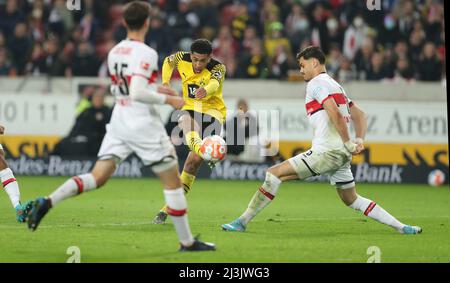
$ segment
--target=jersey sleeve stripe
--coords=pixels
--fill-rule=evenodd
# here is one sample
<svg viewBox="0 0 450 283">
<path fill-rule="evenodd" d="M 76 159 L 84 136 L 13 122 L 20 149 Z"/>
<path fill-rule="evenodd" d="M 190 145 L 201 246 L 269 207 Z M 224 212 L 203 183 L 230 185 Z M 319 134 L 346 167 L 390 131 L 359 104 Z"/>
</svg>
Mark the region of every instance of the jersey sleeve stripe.
<svg viewBox="0 0 450 283">
<path fill-rule="evenodd" d="M 158 76 L 158 72 L 154 71 L 154 73 L 153 71 L 150 77 L 148 77 L 142 74 L 138 73 L 133 73 L 132 77 L 133 76 L 137 76 L 142 77 L 148 80 L 148 83 L 152 83 L 156 82 L 157 76 Z"/>
<path fill-rule="evenodd" d="M 334 93 L 332 94 L 331 94 L 322 101 L 322 104 L 317 101 L 318 100 L 313 100 L 309 102 L 305 105 L 306 109 L 307 115 L 311 115 L 319 111 L 324 109 L 322 105 L 327 100 L 332 98 L 336 103 L 338 105 L 343 105 L 347 103 L 345 96 L 341 93 Z"/>
</svg>

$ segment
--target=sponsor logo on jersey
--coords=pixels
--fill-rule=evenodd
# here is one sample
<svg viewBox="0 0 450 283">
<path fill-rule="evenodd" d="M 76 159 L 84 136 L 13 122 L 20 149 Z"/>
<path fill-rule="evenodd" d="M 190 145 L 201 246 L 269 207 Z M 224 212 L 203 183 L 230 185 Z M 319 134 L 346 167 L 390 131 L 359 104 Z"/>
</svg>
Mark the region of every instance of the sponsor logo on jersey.
<svg viewBox="0 0 450 283">
<path fill-rule="evenodd" d="M 214 73 L 213 71 L 213 76 L 219 79 L 223 78 L 222 77 L 222 73 L 219 71 L 215 71 Z"/>
</svg>

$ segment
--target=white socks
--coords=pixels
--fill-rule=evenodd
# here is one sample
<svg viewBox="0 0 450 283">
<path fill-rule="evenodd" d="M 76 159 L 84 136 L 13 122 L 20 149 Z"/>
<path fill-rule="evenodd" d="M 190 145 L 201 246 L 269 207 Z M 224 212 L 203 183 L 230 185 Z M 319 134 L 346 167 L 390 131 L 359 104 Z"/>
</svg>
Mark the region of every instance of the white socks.
<svg viewBox="0 0 450 283">
<path fill-rule="evenodd" d="M 169 190 L 165 189 L 164 192 L 165 199 L 167 206 L 167 213 L 170 215 L 173 222 L 181 244 L 185 246 L 189 246 L 194 243 L 194 239 L 191 233 L 186 213 L 187 213 L 187 202 L 185 196 L 184 190 L 181 188 L 177 188 L 179 189 Z"/>
<path fill-rule="evenodd" d="M 20 204 L 20 193 L 18 184 L 15 178 L 11 169 L 10 168 L 6 168 L 6 169 L 0 171 L 0 178 L 3 185 L 3 187 L 6 193 L 7 193 L 14 208 L 18 205 Z"/>
<path fill-rule="evenodd" d="M 391 215 L 380 206 L 374 202 L 358 195 L 357 198 L 349 207 L 363 212 L 367 216 L 376 220 L 382 223 L 390 226 L 400 231 L 405 225 L 397 220 L 396 218 Z"/>
<path fill-rule="evenodd" d="M 56 204 L 65 199 L 82 193 L 83 192 L 95 189 L 97 187 L 96 182 L 92 174 L 88 173 L 90 174 L 85 174 L 73 177 L 69 179 L 50 195 L 49 198 L 51 201 L 52 206 L 56 205 Z"/>
<path fill-rule="evenodd" d="M 263 184 L 259 189 L 254 195 L 249 204 L 247 209 L 239 218 L 242 224 L 246 225 L 261 211 L 272 201 L 275 196 L 282 181 L 272 174 L 267 171 L 265 180 Z"/>
</svg>

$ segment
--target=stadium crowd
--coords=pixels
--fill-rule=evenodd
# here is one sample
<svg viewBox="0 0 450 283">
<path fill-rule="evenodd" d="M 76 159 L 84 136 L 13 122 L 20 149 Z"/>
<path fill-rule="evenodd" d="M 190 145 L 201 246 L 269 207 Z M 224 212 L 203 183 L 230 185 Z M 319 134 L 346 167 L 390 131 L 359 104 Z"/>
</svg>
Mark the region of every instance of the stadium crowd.
<svg viewBox="0 0 450 283">
<path fill-rule="evenodd" d="M 287 79 L 291 70 L 298 71 L 295 55 L 301 48 L 311 44 L 320 45 L 327 55 L 328 72 L 340 81 L 359 80 L 377 81 L 382 79 L 403 80 L 440 81 L 445 75 L 445 47 L 444 0 L 381 0 L 381 10 L 369 10 L 363 0 L 333 0 L 325 1 L 303 0 L 253 0 L 241 1 L 219 0 L 154 0 L 150 2 L 155 8 L 146 42 L 158 51 L 160 68 L 164 57 L 178 50 L 188 50 L 193 39 L 201 37 L 208 38 L 213 44 L 213 56 L 225 64 L 228 78 L 260 78 Z M 122 4 L 130 1 L 118 0 L 105 1 L 81 0 L 81 9 L 72 11 L 67 8 L 65 0 L 0 0 L 0 76 L 46 75 L 51 76 L 107 76 L 106 59 L 108 50 L 127 35 L 120 19 Z"/>
</svg>

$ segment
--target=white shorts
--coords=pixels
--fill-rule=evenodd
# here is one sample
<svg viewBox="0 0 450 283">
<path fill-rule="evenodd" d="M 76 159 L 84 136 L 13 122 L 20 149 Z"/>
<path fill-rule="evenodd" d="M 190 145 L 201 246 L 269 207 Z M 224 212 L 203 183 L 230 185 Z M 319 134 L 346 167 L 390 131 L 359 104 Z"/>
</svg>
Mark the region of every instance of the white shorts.
<svg viewBox="0 0 450 283">
<path fill-rule="evenodd" d="M 2 144 L 0 144 L 0 150 L 3 150 Z"/>
<path fill-rule="evenodd" d="M 351 154 L 344 150 L 335 150 L 323 151 L 309 150 L 287 160 L 295 170 L 300 179 L 305 179 L 309 177 L 324 174 L 330 175 L 330 183 L 340 189 L 348 189 L 355 186 L 354 178 L 352 173 L 350 164 L 351 160 Z"/>
<path fill-rule="evenodd" d="M 105 135 L 98 153 L 98 159 L 101 160 L 115 159 L 116 163 L 119 163 L 126 159 L 130 154 L 135 153 L 141 160 L 145 166 L 150 166 L 155 173 L 159 173 L 165 171 L 174 166 L 178 163 L 176 152 L 174 146 L 167 137 L 167 142 L 142 142 L 124 141 L 114 136 L 107 132 Z"/>
</svg>

